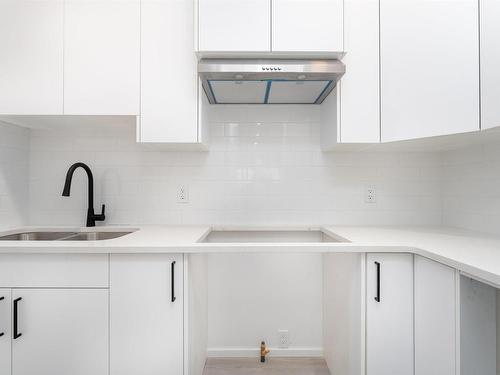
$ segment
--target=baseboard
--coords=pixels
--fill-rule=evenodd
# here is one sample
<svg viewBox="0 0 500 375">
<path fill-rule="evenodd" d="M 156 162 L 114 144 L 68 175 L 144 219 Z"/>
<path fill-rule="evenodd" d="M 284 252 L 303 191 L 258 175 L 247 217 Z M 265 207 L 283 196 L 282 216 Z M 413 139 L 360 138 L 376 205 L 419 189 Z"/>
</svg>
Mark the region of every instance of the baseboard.
<svg viewBox="0 0 500 375">
<path fill-rule="evenodd" d="M 259 348 L 247 348 L 244 347 L 240 348 L 207 348 L 207 356 L 211 358 L 257 358 L 260 354 Z M 297 347 L 295 348 L 270 348 L 269 356 L 274 357 L 323 357 L 323 348 L 308 348 Z"/>
</svg>

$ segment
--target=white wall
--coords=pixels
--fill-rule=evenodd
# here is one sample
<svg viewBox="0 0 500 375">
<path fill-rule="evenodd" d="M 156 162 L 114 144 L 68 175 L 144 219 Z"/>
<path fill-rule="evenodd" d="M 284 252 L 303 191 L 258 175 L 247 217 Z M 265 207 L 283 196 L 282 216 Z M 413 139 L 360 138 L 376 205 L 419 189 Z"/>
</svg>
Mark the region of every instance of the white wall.
<svg viewBox="0 0 500 375">
<path fill-rule="evenodd" d="M 29 130 L 10 125 L 0 122 L 0 230 L 12 228 L 27 224 L 28 220 L 28 197 L 29 161 Z"/>
<path fill-rule="evenodd" d="M 494 234 L 500 234 L 500 145 L 496 142 L 442 153 L 442 197 L 443 225 L 483 232 Z"/>
<path fill-rule="evenodd" d="M 61 197 L 65 173 L 70 164 L 77 161 L 87 162 L 93 169 L 96 179 L 96 206 L 102 202 L 107 204 L 107 223 L 226 224 L 397 224 L 441 224 L 439 168 L 439 156 L 435 154 L 347 153 L 322 153 L 319 144 L 319 107 L 290 106 L 285 108 L 273 106 L 244 107 L 216 108 L 211 129 L 212 142 L 210 152 L 187 152 L 161 151 L 150 146 L 135 144 L 135 128 L 128 125 L 116 124 L 95 129 L 33 130 L 31 138 L 30 208 L 32 224 L 83 224 L 86 210 L 86 185 L 83 172 L 76 173 L 70 198 Z M 378 202 L 372 205 L 364 203 L 364 189 L 366 185 L 377 185 Z M 189 186 L 190 204 L 176 203 L 176 190 L 181 183 Z"/>
<path fill-rule="evenodd" d="M 264 341 L 272 350 L 271 355 L 322 355 L 322 293 L 323 289 L 322 254 L 295 253 L 291 254 L 249 254 L 210 254 L 208 264 L 208 351 L 210 356 L 253 356 L 257 356 L 260 342 Z M 288 330 L 290 335 L 290 344 L 288 350 L 279 350 L 279 330 Z"/>
</svg>

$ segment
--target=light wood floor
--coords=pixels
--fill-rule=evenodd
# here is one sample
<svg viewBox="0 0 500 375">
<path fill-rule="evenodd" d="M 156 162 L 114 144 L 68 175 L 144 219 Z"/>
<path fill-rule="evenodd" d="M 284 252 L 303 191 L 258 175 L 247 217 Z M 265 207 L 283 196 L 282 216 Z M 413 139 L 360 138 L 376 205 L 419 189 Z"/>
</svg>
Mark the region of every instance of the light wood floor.
<svg viewBox="0 0 500 375">
<path fill-rule="evenodd" d="M 323 358 L 274 358 L 270 357 L 265 364 L 260 363 L 259 358 L 208 358 L 203 375 L 331 375 Z"/>
</svg>

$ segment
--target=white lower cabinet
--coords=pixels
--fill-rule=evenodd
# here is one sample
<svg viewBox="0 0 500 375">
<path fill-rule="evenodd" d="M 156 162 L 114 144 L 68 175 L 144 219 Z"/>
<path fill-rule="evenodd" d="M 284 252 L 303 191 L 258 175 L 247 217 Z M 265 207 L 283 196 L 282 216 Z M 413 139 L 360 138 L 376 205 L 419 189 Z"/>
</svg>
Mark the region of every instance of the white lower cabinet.
<svg viewBox="0 0 500 375">
<path fill-rule="evenodd" d="M 498 305 L 500 298 L 498 289 L 463 275 L 460 278 L 460 375 L 496 375 L 500 364 L 497 342 L 500 338 L 499 325 L 500 309 Z"/>
<path fill-rule="evenodd" d="M 168 254 L 111 254 L 110 265 L 110 375 L 182 375 L 184 366 L 183 307 L 183 256 Z"/>
<path fill-rule="evenodd" d="M 13 318 L 12 345 L 12 375 L 107 375 L 108 371 L 108 291 L 104 289 L 17 289 L 12 291 Z"/>
<path fill-rule="evenodd" d="M 0 374 L 10 374 L 11 368 L 11 289 L 0 289 Z"/>
<path fill-rule="evenodd" d="M 413 255 L 409 254 L 376 253 L 367 255 L 366 326 L 366 373 L 370 375 L 386 375 L 390 374 L 409 375 L 414 374 L 414 343 L 413 326 L 414 322 L 413 305 Z"/>
<path fill-rule="evenodd" d="M 423 257 L 415 256 L 415 368 L 415 375 L 456 375 L 456 329 L 457 325 L 456 316 L 457 312 L 456 291 L 456 270 Z"/>
</svg>

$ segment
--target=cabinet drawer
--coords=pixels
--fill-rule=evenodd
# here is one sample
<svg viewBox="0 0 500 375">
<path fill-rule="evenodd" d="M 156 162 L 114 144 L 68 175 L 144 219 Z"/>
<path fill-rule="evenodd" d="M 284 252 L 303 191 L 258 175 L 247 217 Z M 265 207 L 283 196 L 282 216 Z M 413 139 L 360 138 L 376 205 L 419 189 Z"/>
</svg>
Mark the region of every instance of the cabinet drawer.
<svg viewBox="0 0 500 375">
<path fill-rule="evenodd" d="M 47 288 L 54 287 L 87 287 L 108 288 L 108 254 L 0 254 L 0 287 L 43 287 Z"/>
</svg>

